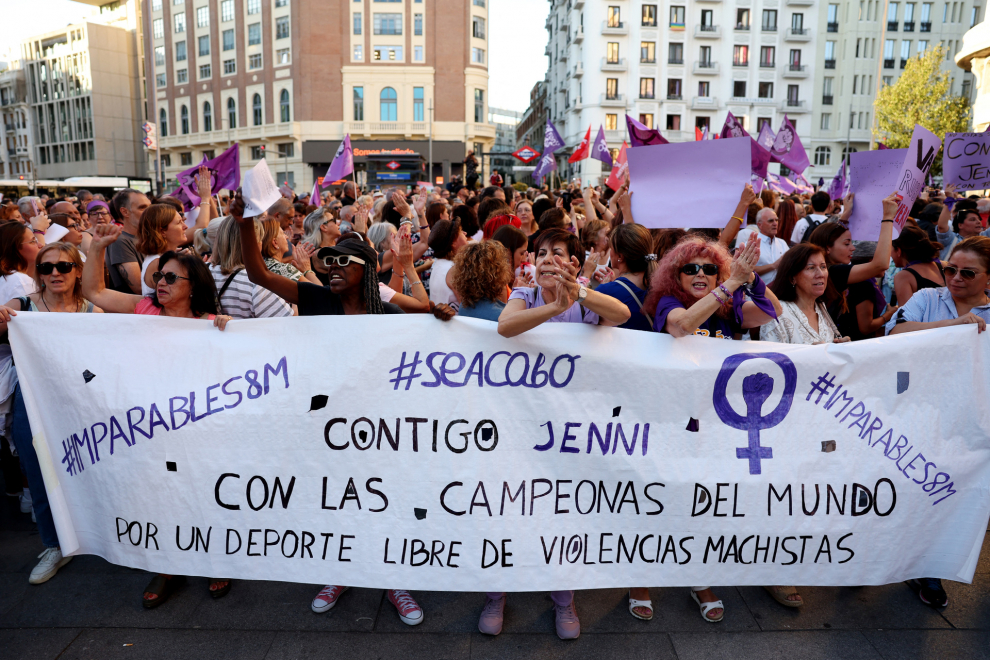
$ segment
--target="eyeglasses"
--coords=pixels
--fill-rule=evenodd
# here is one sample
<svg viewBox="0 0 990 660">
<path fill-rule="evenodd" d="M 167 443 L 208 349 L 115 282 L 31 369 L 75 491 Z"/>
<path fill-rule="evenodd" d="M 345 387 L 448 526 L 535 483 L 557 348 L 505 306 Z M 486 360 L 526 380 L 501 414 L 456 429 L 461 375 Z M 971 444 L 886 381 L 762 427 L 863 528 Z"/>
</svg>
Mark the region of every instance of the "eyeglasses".
<svg viewBox="0 0 990 660">
<path fill-rule="evenodd" d="M 324 264 L 328 267 L 335 265 L 342 267 L 346 267 L 353 262 L 358 264 L 365 265 L 366 263 L 363 259 L 349 255 L 343 255 L 339 256 L 329 256 L 324 259 Z"/>
<path fill-rule="evenodd" d="M 157 285 L 163 278 L 167 285 L 172 285 L 179 279 L 190 281 L 192 280 L 190 278 L 179 276 L 173 272 L 164 273 L 159 271 L 152 274 L 153 281 Z"/>
<path fill-rule="evenodd" d="M 109 211 L 101 207 L 98 207 L 93 210 L 89 211 L 89 215 L 93 216 L 106 215 L 110 215 Z"/>
<path fill-rule="evenodd" d="M 706 276 L 716 276 L 719 272 L 719 267 L 715 264 L 701 264 L 689 263 L 681 267 L 680 272 L 690 276 L 696 276 L 699 272 L 703 271 Z"/>
<path fill-rule="evenodd" d="M 61 261 L 56 263 L 50 262 L 45 262 L 37 265 L 36 269 L 39 274 L 45 276 L 51 275 L 56 268 L 60 274 L 67 274 L 73 270 L 76 266 L 75 262 Z"/>
<path fill-rule="evenodd" d="M 971 269 L 961 269 L 955 266 L 949 265 L 945 265 L 943 268 L 945 274 L 947 278 L 953 277 L 958 273 L 965 280 L 970 281 L 974 280 L 977 275 L 982 273 Z"/>
</svg>

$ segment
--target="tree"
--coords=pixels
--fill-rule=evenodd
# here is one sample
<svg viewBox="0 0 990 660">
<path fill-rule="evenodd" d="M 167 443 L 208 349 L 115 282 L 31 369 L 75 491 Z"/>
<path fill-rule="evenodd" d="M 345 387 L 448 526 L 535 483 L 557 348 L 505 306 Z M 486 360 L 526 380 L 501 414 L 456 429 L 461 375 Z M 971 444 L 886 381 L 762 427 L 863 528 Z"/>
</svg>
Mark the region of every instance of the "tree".
<svg viewBox="0 0 990 660">
<path fill-rule="evenodd" d="M 970 130 L 970 106 L 967 98 L 951 94 L 949 73 L 941 70 L 941 65 L 946 59 L 946 49 L 940 45 L 928 49 L 923 53 L 911 58 L 907 63 L 903 73 L 895 84 L 881 88 L 878 92 L 874 105 L 878 126 L 873 138 L 883 141 L 888 148 L 905 148 L 909 146 L 914 127 L 917 123 L 943 139 L 948 132 L 966 132 Z M 933 176 L 942 172 L 942 155 L 940 151 L 931 169 Z"/>
</svg>

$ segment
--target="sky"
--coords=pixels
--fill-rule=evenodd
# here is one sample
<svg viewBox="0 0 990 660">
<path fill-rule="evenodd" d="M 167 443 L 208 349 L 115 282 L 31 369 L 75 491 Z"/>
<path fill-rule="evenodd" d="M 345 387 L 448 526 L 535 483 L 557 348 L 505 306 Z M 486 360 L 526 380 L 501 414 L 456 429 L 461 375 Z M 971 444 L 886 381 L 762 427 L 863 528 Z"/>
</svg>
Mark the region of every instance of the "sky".
<svg viewBox="0 0 990 660">
<path fill-rule="evenodd" d="M 547 57 L 543 54 L 548 37 L 544 26 L 550 4 L 545 0 L 489 0 L 489 106 L 523 112 L 529 106 L 529 93 L 536 82 L 543 79 L 547 70 Z M 27 37 L 60 28 L 89 16 L 95 10 L 91 6 L 69 0 L 30 0 L 22 2 L 5 2 L 0 29 L 0 60 L 13 47 Z"/>
</svg>

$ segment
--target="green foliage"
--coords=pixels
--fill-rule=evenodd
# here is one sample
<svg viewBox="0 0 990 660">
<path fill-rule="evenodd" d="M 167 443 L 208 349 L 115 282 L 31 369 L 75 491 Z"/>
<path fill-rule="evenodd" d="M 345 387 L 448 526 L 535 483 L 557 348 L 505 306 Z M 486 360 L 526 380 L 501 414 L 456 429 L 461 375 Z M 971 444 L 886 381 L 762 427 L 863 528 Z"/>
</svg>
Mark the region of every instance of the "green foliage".
<svg viewBox="0 0 990 660">
<path fill-rule="evenodd" d="M 512 183 L 512 187 L 516 190 L 520 192 L 525 193 L 529 188 L 528 184 L 521 182 Z"/>
<path fill-rule="evenodd" d="M 940 45 L 928 48 L 924 53 L 911 58 L 896 83 L 879 90 L 874 105 L 878 126 L 873 138 L 885 143 L 890 149 L 909 147 L 915 124 L 919 124 L 944 140 L 945 133 L 970 131 L 970 106 L 967 98 L 950 94 L 950 75 L 940 69 L 946 58 L 946 49 Z M 942 156 L 940 151 L 932 167 L 931 174 L 936 175 L 942 172 Z"/>
</svg>

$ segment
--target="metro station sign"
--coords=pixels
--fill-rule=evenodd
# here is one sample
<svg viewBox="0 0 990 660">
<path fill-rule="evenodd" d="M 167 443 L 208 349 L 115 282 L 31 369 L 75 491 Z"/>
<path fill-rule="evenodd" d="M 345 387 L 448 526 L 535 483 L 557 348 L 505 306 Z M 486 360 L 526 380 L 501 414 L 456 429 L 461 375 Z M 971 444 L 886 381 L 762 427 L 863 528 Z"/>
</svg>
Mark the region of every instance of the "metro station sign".
<svg viewBox="0 0 990 660">
<path fill-rule="evenodd" d="M 540 153 L 528 146 L 526 146 L 513 153 L 513 156 L 527 164 L 540 157 Z"/>
<path fill-rule="evenodd" d="M 386 168 L 387 167 L 392 170 L 396 170 L 400 167 L 400 163 L 397 162 L 393 160 L 386 164 Z"/>
</svg>

